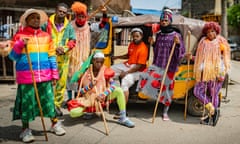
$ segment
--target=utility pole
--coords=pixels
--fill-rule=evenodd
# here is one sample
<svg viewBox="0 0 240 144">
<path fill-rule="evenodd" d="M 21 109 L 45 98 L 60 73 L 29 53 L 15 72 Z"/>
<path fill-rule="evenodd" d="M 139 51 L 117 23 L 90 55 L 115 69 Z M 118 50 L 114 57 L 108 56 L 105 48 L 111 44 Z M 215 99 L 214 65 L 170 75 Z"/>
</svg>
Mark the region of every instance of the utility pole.
<svg viewBox="0 0 240 144">
<path fill-rule="evenodd" d="M 221 21 L 221 27 L 222 31 L 221 32 L 223 37 L 228 38 L 228 33 L 227 18 L 227 11 L 226 13 L 227 9 L 227 0 L 221 0 L 222 6 L 221 5 L 222 9 L 221 14 L 222 12 L 221 16 L 222 14 Z"/>
</svg>

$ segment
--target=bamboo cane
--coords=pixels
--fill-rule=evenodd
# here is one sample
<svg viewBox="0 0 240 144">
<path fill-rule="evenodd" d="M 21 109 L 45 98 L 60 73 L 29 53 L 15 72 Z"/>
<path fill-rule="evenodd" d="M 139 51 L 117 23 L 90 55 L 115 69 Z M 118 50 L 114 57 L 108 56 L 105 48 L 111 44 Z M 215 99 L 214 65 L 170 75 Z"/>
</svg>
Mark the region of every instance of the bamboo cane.
<svg viewBox="0 0 240 144">
<path fill-rule="evenodd" d="M 48 138 L 46 129 L 43 117 L 43 114 L 41 105 L 40 101 L 37 87 L 35 78 L 34 77 L 34 72 L 33 72 L 31 60 L 29 54 L 27 47 L 28 46 L 25 46 L 25 50 L 26 52 L 27 58 L 29 65 L 30 70 L 32 77 L 34 88 L 35 93 L 35 97 L 36 97 L 40 113 L 41 120 L 44 132 L 46 142 L 47 140 L 48 142 Z"/>
<path fill-rule="evenodd" d="M 169 59 L 167 63 L 165 71 L 163 77 L 161 84 L 160 91 L 157 98 L 154 111 L 152 121 L 153 124 L 155 119 L 155 118 L 159 102 L 159 99 L 162 93 L 162 90 L 163 86 L 166 76 L 168 69 L 169 66 L 172 58 L 173 53 L 175 49 L 176 44 L 174 41 L 170 54 Z"/>
<path fill-rule="evenodd" d="M 104 4 L 100 6 L 93 12 L 92 12 L 88 18 L 89 19 L 96 15 L 102 8 L 103 7 L 104 7 L 110 3 L 111 1 L 112 0 L 107 0 Z"/>
<path fill-rule="evenodd" d="M 189 72 L 190 60 L 188 57 L 187 64 L 187 74 L 186 89 L 185 103 L 184 116 L 184 120 L 186 120 L 187 110 L 188 96 L 188 88 L 189 76 Z M 192 32 L 188 31 L 188 45 L 187 52 L 189 55 L 190 51 L 190 39 L 191 33 Z"/>
<path fill-rule="evenodd" d="M 105 115 L 103 111 L 102 105 L 101 105 L 100 101 L 97 100 L 97 103 L 99 107 L 102 117 L 104 124 L 105 129 L 106 131 L 106 135 L 109 135 L 109 131 L 105 116 Z M 91 77 L 93 81 L 93 77 L 94 79 L 92 64 L 90 67 Z M 98 91 L 95 85 L 94 88 L 98 96 Z"/>
</svg>

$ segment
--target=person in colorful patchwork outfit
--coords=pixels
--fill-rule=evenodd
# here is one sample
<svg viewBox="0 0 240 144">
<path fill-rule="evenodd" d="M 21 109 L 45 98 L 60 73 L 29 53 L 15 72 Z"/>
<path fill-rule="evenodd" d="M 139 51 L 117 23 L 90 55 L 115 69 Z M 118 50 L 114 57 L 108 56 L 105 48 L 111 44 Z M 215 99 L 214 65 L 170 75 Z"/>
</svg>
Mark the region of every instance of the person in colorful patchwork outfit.
<svg viewBox="0 0 240 144">
<path fill-rule="evenodd" d="M 74 29 L 69 21 L 66 16 L 68 11 L 68 6 L 64 3 L 59 3 L 56 8 L 56 10 L 55 14 L 51 15 L 47 23 L 45 23 L 42 27 L 43 30 L 49 33 L 52 37 L 54 43 L 54 47 L 56 51 L 57 56 L 57 60 L 59 75 L 59 79 L 56 84 L 54 94 L 55 92 L 55 98 L 54 100 L 56 112 L 58 116 L 62 116 L 63 114 L 60 108 L 61 108 L 62 104 L 64 100 L 64 96 L 66 88 L 67 82 L 67 74 L 68 76 L 70 54 L 69 53 L 75 46 L 76 41 Z"/>
<path fill-rule="evenodd" d="M 123 90 L 119 87 L 117 87 L 113 79 L 111 78 L 114 76 L 114 72 L 111 68 L 107 68 L 104 64 L 103 66 L 104 60 L 104 55 L 102 52 L 98 51 L 93 53 L 92 55 L 92 59 L 91 57 L 89 58 L 92 64 L 92 67 L 86 67 L 86 72 L 85 70 L 81 77 L 80 75 L 80 90 L 79 90 L 81 97 L 78 97 L 77 100 L 83 108 L 82 110 L 83 110 L 89 113 L 96 111 L 99 111 L 98 105 L 97 101 L 99 101 L 104 105 L 108 100 L 108 102 L 113 100 L 116 99 L 120 111 L 119 114 L 120 114 L 118 122 L 119 124 L 132 128 L 135 126 L 133 122 L 129 120 L 126 116 L 126 104 L 124 95 Z M 83 67 L 81 69 L 85 67 L 83 65 Z"/>
<path fill-rule="evenodd" d="M 14 35 L 13 40 L 13 47 L 8 57 L 16 62 L 16 79 L 18 86 L 14 109 L 13 110 L 13 120 L 21 119 L 22 123 L 22 131 L 20 137 L 23 142 L 29 142 L 34 141 L 34 137 L 31 132 L 29 128 L 29 122 L 35 120 L 35 117 L 40 116 L 40 112 L 35 94 L 34 86 L 31 72 L 27 57 L 30 56 L 31 62 L 34 77 L 38 91 L 43 114 L 43 116 L 51 118 L 52 124 L 51 130 L 57 135 L 64 135 L 65 131 L 62 127 L 56 116 L 54 108 L 54 96 L 52 83 L 59 78 L 58 74 L 55 51 L 52 41 L 51 37 L 48 33 L 44 32 L 40 29 L 40 25 L 47 21 L 48 17 L 44 11 L 40 10 L 32 9 L 27 9 L 20 19 L 20 22 L 23 27 L 23 29 Z M 25 48 L 29 50 L 27 54 Z"/>
<path fill-rule="evenodd" d="M 219 92 L 222 87 L 223 82 L 225 77 L 225 74 L 229 71 L 230 67 L 230 48 L 228 43 L 226 39 L 220 35 L 220 27 L 217 23 L 213 22 L 207 22 L 204 26 L 202 32 L 203 36 L 198 45 L 195 57 L 191 57 L 194 59 L 194 75 L 196 82 L 194 89 L 194 95 L 203 103 L 205 107 L 209 112 L 207 116 L 202 118 L 200 122 L 202 124 L 212 125 L 215 126 L 218 120 L 220 110 L 219 109 Z"/>
<path fill-rule="evenodd" d="M 159 93 L 165 69 L 166 71 L 166 66 L 170 58 L 170 53 L 175 42 L 176 44 L 172 58 L 169 67 L 168 67 L 165 81 L 163 83 L 164 85 L 162 90 L 162 94 L 159 100 L 164 105 L 163 114 L 163 120 L 169 120 L 168 113 L 169 108 L 172 101 L 174 84 L 174 75 L 177 70 L 181 60 L 184 56 L 185 52 L 185 48 L 183 40 L 181 34 L 171 25 L 172 21 L 172 11 L 168 8 L 165 7 L 160 17 L 160 31 L 156 35 L 156 39 L 155 44 L 152 39 L 151 42 L 154 47 L 153 52 L 154 54 L 152 66 L 151 64 L 146 71 L 140 75 L 140 79 L 138 85 L 137 90 L 142 92 L 146 95 L 154 99 L 157 99 Z"/>
<path fill-rule="evenodd" d="M 93 24 L 98 27 L 93 30 L 97 31 L 95 30 L 97 29 L 99 32 L 99 29 L 103 28 L 106 21 L 107 20 L 106 9 L 102 9 L 103 14 L 103 18 L 101 22 L 102 23 L 93 23 L 89 26 L 88 22 L 87 7 L 85 4 L 76 1 L 72 4 L 71 9 L 74 13 L 75 14 L 75 18 L 71 23 L 74 29 L 76 37 L 76 45 L 74 49 L 69 53 L 70 55 L 69 69 L 68 76 L 67 88 L 68 92 L 68 101 L 72 99 L 72 91 L 74 91 L 74 95 L 76 96 L 77 92 L 77 88 L 78 88 L 76 83 L 71 84 L 70 82 L 71 78 L 75 72 L 79 70 L 83 62 L 89 57 L 91 50 L 90 45 L 91 35 L 90 30 L 92 30 L 91 25 L 93 25 Z"/>
</svg>

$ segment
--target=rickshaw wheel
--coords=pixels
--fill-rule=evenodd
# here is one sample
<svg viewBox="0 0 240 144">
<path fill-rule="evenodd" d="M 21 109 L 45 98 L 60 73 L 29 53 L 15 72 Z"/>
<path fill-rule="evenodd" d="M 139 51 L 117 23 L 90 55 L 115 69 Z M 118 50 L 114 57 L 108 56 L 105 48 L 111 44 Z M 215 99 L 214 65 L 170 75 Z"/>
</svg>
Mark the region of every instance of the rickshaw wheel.
<svg viewBox="0 0 240 144">
<path fill-rule="evenodd" d="M 189 95 L 188 103 L 188 107 L 187 108 L 188 114 L 192 115 L 193 116 L 202 116 L 203 111 L 204 107 L 202 103 L 193 95 Z"/>
</svg>

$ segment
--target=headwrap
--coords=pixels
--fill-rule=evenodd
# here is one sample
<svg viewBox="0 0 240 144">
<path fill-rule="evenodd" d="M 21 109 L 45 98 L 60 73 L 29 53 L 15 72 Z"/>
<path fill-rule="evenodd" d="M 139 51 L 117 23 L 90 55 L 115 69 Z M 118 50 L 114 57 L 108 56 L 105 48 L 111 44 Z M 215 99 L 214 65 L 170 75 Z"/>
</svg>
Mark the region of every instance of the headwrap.
<svg viewBox="0 0 240 144">
<path fill-rule="evenodd" d="M 71 9 L 75 14 L 76 19 L 76 23 L 80 26 L 82 26 L 86 23 L 87 19 L 87 6 L 84 4 L 80 2 L 75 1 L 75 2 L 72 4 Z M 77 16 L 78 15 L 82 15 L 86 17 L 84 18 L 79 19 Z"/>
<path fill-rule="evenodd" d="M 161 12 L 160 20 L 168 20 L 171 24 L 172 22 L 172 11 L 168 8 L 164 8 L 162 14 Z"/>
</svg>

